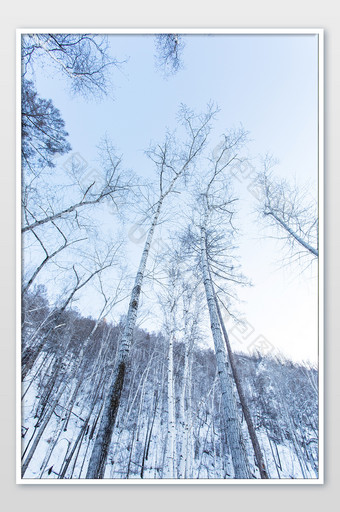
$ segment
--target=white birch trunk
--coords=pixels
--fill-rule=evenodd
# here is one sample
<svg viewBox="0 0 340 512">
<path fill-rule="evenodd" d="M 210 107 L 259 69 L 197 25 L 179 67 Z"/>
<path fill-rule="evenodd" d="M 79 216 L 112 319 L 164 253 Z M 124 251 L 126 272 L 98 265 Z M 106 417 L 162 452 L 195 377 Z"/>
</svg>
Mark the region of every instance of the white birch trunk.
<svg viewBox="0 0 340 512">
<path fill-rule="evenodd" d="M 283 228 L 285 230 L 303 247 L 307 250 L 312 254 L 318 257 L 318 249 L 316 249 L 307 242 L 302 238 L 294 231 L 290 228 L 288 224 L 281 218 L 277 215 L 275 213 L 272 209 L 267 214 L 267 215 L 271 215 Z"/>
<path fill-rule="evenodd" d="M 193 472 L 194 450 L 193 422 L 192 413 L 192 388 L 190 384 L 187 391 L 187 407 L 186 418 L 188 427 L 186 431 L 186 451 L 187 455 L 186 462 L 186 478 L 193 478 Z M 189 369 L 188 382 L 191 383 L 192 381 L 192 352 L 189 358 Z"/>
<path fill-rule="evenodd" d="M 168 387 L 167 391 L 168 413 L 168 426 L 167 445 L 164 469 L 163 470 L 163 478 L 176 478 L 175 471 L 175 457 L 176 429 L 175 410 L 174 393 L 173 370 L 173 356 L 174 326 L 172 326 L 172 332 L 170 333 L 169 340 L 168 355 L 167 359 L 168 363 L 167 374 L 167 383 Z"/>
<path fill-rule="evenodd" d="M 188 454 L 188 434 L 189 426 L 187 414 L 185 407 L 186 394 L 190 384 L 189 375 L 189 362 L 190 342 L 186 336 L 185 338 L 185 351 L 183 373 L 183 378 L 179 407 L 179 423 L 180 427 L 179 432 L 179 445 L 180 449 L 178 471 L 178 478 L 186 478 L 186 470 Z"/>
<path fill-rule="evenodd" d="M 233 388 L 233 383 L 225 346 L 222 337 L 216 306 L 214 293 L 209 271 L 209 266 L 206 248 L 206 232 L 205 223 L 201 227 L 201 260 L 204 284 L 208 306 L 215 349 L 218 372 L 221 386 L 223 408 L 226 419 L 227 437 L 234 468 L 234 476 L 238 479 L 245 479 L 250 477 L 249 469 L 240 424 L 238 417 L 236 400 Z"/>
</svg>

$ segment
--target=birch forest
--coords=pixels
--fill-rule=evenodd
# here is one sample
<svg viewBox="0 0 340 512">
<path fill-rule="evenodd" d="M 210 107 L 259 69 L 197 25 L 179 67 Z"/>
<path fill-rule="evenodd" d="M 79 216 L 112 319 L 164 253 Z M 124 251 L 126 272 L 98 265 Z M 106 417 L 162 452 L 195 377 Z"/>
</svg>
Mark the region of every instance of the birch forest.
<svg viewBox="0 0 340 512">
<path fill-rule="evenodd" d="M 318 237 L 317 192 L 304 176 L 294 182 L 271 156 L 259 157 L 253 135 L 243 125 L 243 119 L 230 123 L 220 101 L 210 99 L 210 91 L 204 91 L 205 101 L 197 106 L 199 84 L 193 79 L 191 105 L 186 91 L 159 128 L 149 134 L 135 128 L 143 116 L 143 104 L 135 111 L 132 90 L 136 77 L 149 76 L 154 92 L 143 91 L 144 102 L 150 104 L 150 119 L 145 119 L 145 128 L 163 116 L 157 109 L 182 93 L 176 81 L 189 74 L 195 55 L 196 36 L 177 34 L 155 34 L 127 36 L 107 35 L 41 32 L 21 36 L 21 233 L 22 237 L 21 342 L 21 479 L 80 479 L 211 480 L 319 479 L 319 418 L 318 363 L 275 347 L 275 336 L 267 339 L 248 314 L 242 291 L 250 289 L 256 299 L 258 276 L 250 275 L 243 266 L 243 239 L 255 246 L 254 229 L 258 229 L 263 243 L 253 257 L 270 281 L 272 275 L 264 262 L 272 258 L 276 274 L 293 276 L 298 286 L 308 286 L 317 293 Z M 264 318 L 281 314 L 287 329 L 287 346 L 318 345 L 281 310 L 283 300 L 274 283 L 266 304 L 259 293 L 258 302 Z M 120 52 L 126 41 L 127 49 L 135 48 L 137 57 Z M 130 110 L 121 116 L 114 114 L 120 103 Z M 148 140 L 141 148 L 134 132 Z M 138 51 L 139 40 L 146 44 L 147 52 Z M 306 312 L 316 323 L 316 308 Z M 119 146 L 119 137 L 127 141 L 123 151 Z M 249 213 L 245 214 L 245 189 L 247 194 Z M 91 112 L 90 123 L 85 122 L 85 111 Z M 272 243 L 277 253 L 268 253 Z M 232 73 L 227 80 L 238 80 Z M 251 260 L 252 249 L 245 256 Z"/>
</svg>

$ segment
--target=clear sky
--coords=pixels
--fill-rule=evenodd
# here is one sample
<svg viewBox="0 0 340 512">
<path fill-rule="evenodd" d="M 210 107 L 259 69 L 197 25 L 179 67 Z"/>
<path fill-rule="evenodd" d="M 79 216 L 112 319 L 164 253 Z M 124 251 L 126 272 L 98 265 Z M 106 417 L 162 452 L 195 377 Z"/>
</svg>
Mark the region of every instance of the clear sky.
<svg viewBox="0 0 340 512">
<path fill-rule="evenodd" d="M 166 126 L 173 128 L 179 104 L 184 103 L 200 112 L 210 100 L 216 102 L 220 109 L 213 133 L 217 145 L 223 132 L 241 124 L 250 134 L 249 153 L 256 164 L 258 156 L 271 153 L 280 161 L 275 173 L 282 177 L 296 179 L 298 184 L 311 183 L 316 196 L 318 145 L 318 92 L 317 88 L 318 72 L 317 37 L 312 35 L 187 35 L 183 56 L 184 68 L 166 81 L 155 67 L 154 52 L 154 39 L 152 35 L 110 35 L 110 42 L 113 55 L 119 60 L 126 62 L 113 71 L 114 99 L 106 98 L 100 103 L 70 96 L 62 79 L 37 70 L 36 81 L 40 96 L 52 99 L 65 121 L 73 150 L 95 166 L 96 146 L 106 132 L 123 155 L 125 166 L 142 176 L 153 177 L 153 170 L 144 153 L 151 140 L 162 140 Z M 243 302 L 237 307 L 248 324 L 246 335 L 230 325 L 232 342 L 241 349 L 247 350 L 252 341 L 262 336 L 277 350 L 296 360 L 317 361 L 317 288 L 316 271 L 301 273 L 301 268 L 294 266 L 283 269 L 279 262 L 282 257 L 282 246 L 276 241 L 264 238 L 266 232 L 254 213 L 255 200 L 248 190 L 249 180 L 244 180 L 235 187 L 240 198 L 239 211 L 239 223 L 242 234 L 239 240 L 239 254 L 243 272 L 252 280 L 254 286 L 238 292 Z"/>
</svg>

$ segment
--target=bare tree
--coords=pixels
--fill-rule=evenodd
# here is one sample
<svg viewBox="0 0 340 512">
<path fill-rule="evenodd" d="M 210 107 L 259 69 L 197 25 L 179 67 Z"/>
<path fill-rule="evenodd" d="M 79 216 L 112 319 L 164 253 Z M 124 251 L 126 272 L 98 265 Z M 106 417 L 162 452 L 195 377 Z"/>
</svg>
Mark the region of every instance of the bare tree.
<svg viewBox="0 0 340 512">
<path fill-rule="evenodd" d="M 166 77 L 174 74 L 180 70 L 183 65 L 181 59 L 183 50 L 185 45 L 183 36 L 179 34 L 158 34 L 155 39 L 156 51 L 156 59 L 157 65 L 164 75 Z"/>
<path fill-rule="evenodd" d="M 104 478 L 106 461 L 120 400 L 133 333 L 136 322 L 139 303 L 146 266 L 155 229 L 158 223 L 164 201 L 172 193 L 177 182 L 183 175 L 187 174 L 194 162 L 205 146 L 210 129 L 210 123 L 215 113 L 211 105 L 206 114 L 195 116 L 192 111 L 182 106 L 180 119 L 186 130 L 188 139 L 184 144 L 176 143 L 173 137 L 168 135 L 163 145 L 158 145 L 151 149 L 148 154 L 156 166 L 159 179 L 159 190 L 158 197 L 151 211 L 152 221 L 149 229 L 132 292 L 126 319 L 126 323 L 120 344 L 118 360 L 116 364 L 111 385 L 106 401 L 101 421 L 88 467 L 87 478 Z"/>
<path fill-rule="evenodd" d="M 264 218 L 273 226 L 277 229 L 277 237 L 285 241 L 290 251 L 290 260 L 295 261 L 307 256 L 317 258 L 319 253 L 318 246 L 318 223 L 317 202 L 306 189 L 304 190 L 290 184 L 285 180 L 276 179 L 270 171 L 270 162 L 266 161 L 264 172 L 258 176 L 258 180 L 261 190 L 261 204 L 259 209 Z"/>
<path fill-rule="evenodd" d="M 49 64 L 60 73 L 69 81 L 73 93 L 80 93 L 86 96 L 100 96 L 107 94 L 110 83 L 110 70 L 119 64 L 118 60 L 110 56 L 110 49 L 108 37 L 104 35 L 82 34 L 39 33 L 35 34 L 27 34 L 22 37 L 22 60 L 24 76 L 38 61 L 42 64 Z"/>
<path fill-rule="evenodd" d="M 71 201 L 72 194 L 68 185 L 67 196 L 62 185 L 54 185 L 55 200 L 52 204 L 47 193 L 47 197 L 42 197 L 42 190 L 39 190 L 39 198 L 36 197 L 37 185 L 32 180 L 32 184 L 28 183 L 25 188 L 22 200 L 25 224 L 22 228 L 22 234 L 59 219 L 75 219 L 79 226 L 79 211 L 86 207 L 90 207 L 108 201 L 112 206 L 112 210 L 118 211 L 118 203 L 122 196 L 127 200 L 126 194 L 132 185 L 133 176 L 121 168 L 121 156 L 117 155 L 111 142 L 105 138 L 100 145 L 101 167 L 95 174 L 88 174 L 77 164 L 72 162 L 71 169 L 72 173 L 68 172 L 68 178 L 73 177 L 73 189 L 75 197 L 72 204 L 56 210 L 55 204 L 60 201 L 64 202 L 64 195 Z"/>
<path fill-rule="evenodd" d="M 23 296 L 26 293 L 37 277 L 39 273 L 43 270 L 46 264 L 55 258 L 59 254 L 64 250 L 72 245 L 85 240 L 85 238 L 74 240 L 69 241 L 65 235 L 59 227 L 52 221 L 52 223 L 56 229 L 58 233 L 62 236 L 63 242 L 58 248 L 50 252 L 46 246 L 33 229 L 31 230 L 34 236 L 39 243 L 45 255 L 44 259 L 41 262 L 36 268 L 27 282 L 23 287 L 22 292 Z"/>
<path fill-rule="evenodd" d="M 199 218 L 198 222 L 199 234 L 199 240 L 200 262 L 215 349 L 216 359 L 222 394 L 222 400 L 226 424 L 226 432 L 233 462 L 235 478 L 249 478 L 250 474 L 248 461 L 241 429 L 235 393 L 233 386 L 234 381 L 225 344 L 223 341 L 212 275 L 219 275 L 219 270 L 228 276 L 229 281 L 239 281 L 238 277 L 234 277 L 233 269 L 224 261 L 220 270 L 217 265 L 219 257 L 223 261 L 223 253 L 225 249 L 221 251 L 221 244 L 228 234 L 227 226 L 229 223 L 229 232 L 234 230 L 232 223 L 234 200 L 230 199 L 229 184 L 225 174 L 231 164 L 240 158 L 239 152 L 246 140 L 246 134 L 243 130 L 227 135 L 219 150 L 219 154 L 210 158 L 210 167 L 207 171 L 207 176 L 200 188 L 199 203 Z M 221 225 L 224 221 L 222 231 L 221 235 Z M 214 251 L 218 257 L 214 259 Z M 227 240 L 227 245 L 231 243 Z"/>
<path fill-rule="evenodd" d="M 223 319 L 217 297 L 216 298 L 216 305 L 221 327 L 226 345 L 231 368 L 238 393 L 243 413 L 246 421 L 249 434 L 253 447 L 258 468 L 262 479 L 269 479 L 266 468 L 262 451 L 258 439 L 251 414 L 248 406 L 245 392 L 235 359 L 231 346 L 226 328 Z"/>
</svg>

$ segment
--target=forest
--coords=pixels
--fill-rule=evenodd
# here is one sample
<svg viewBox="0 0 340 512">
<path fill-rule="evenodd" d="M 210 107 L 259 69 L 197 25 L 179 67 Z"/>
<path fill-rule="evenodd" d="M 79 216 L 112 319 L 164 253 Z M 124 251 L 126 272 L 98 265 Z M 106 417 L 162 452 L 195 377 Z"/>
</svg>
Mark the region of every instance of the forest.
<svg viewBox="0 0 340 512">
<path fill-rule="evenodd" d="M 83 108 L 93 109 L 93 125 L 96 132 L 101 100 L 108 107 L 119 103 L 120 88 L 114 88 L 116 73 L 123 73 L 129 58 L 112 57 L 116 35 L 42 33 L 23 34 L 21 44 L 21 198 L 22 220 L 21 361 L 21 479 L 150 479 L 248 480 L 319 479 L 319 402 L 317 361 L 299 360 L 279 349 L 248 321 L 238 295 L 253 286 L 252 275 L 245 275 L 239 241 L 252 239 L 252 226 L 257 226 L 268 243 L 273 239 L 283 267 L 288 268 L 316 297 L 319 248 L 317 190 L 306 179 L 299 183 L 279 173 L 276 159 L 268 154 L 256 160 L 251 156 L 252 138 L 241 123 L 218 131 L 223 109 L 210 99 L 196 109 L 181 101 L 156 138 L 148 137 L 142 165 L 133 161 L 141 150 L 125 117 L 111 120 L 128 141 L 128 166 L 111 133 L 98 132 L 91 162 L 84 156 L 91 128 L 82 123 Z M 187 68 L 186 51 L 192 39 L 180 34 L 155 34 L 147 39 L 152 52 L 144 57 L 153 62 L 155 78 L 167 88 Z M 62 88 L 68 91 L 76 110 L 77 136 L 68 133 L 63 111 L 39 94 L 49 83 L 45 75 L 59 80 L 55 94 Z M 310 345 L 317 351 L 317 343 L 283 316 L 282 320 L 289 328 L 281 334 L 283 346 Z M 297 314 L 316 326 L 317 311 L 300 301 Z M 262 309 L 269 319 L 279 311 L 274 282 L 272 298 Z M 250 184 L 247 189 L 251 213 L 245 213 L 241 184 Z M 235 324 L 246 342 L 235 343 Z M 254 251 L 254 259 L 262 269 L 265 260 Z M 257 337 L 250 345 L 249 332 Z M 131 101 L 127 85 L 126 102 Z"/>
</svg>

